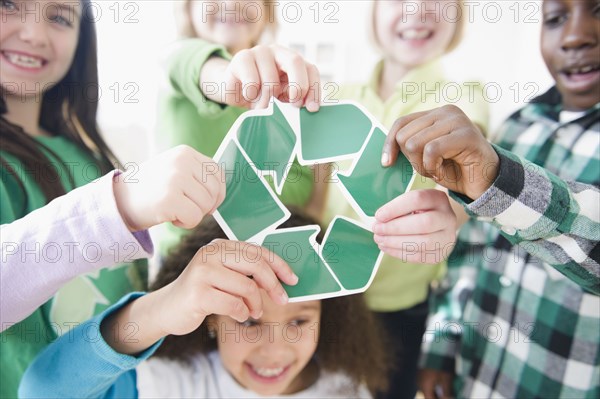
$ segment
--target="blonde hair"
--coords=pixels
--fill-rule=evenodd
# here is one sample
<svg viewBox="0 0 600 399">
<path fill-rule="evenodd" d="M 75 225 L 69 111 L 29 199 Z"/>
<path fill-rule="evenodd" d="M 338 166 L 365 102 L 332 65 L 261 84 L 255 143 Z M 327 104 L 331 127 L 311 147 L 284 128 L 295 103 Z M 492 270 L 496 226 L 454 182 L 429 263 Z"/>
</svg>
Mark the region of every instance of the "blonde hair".
<svg viewBox="0 0 600 399">
<path fill-rule="evenodd" d="M 175 1 L 175 20 L 179 37 L 184 38 L 197 38 L 199 36 L 194 27 L 191 14 L 192 0 Z M 265 28 L 261 34 L 262 37 L 267 32 L 273 35 L 277 29 L 277 21 L 275 9 L 277 1 L 273 0 L 262 0 L 265 10 L 265 15 L 261 18 L 266 18 Z"/>
<path fill-rule="evenodd" d="M 465 21 L 469 18 L 465 15 L 467 11 L 462 0 L 456 0 L 460 14 L 458 20 L 455 25 L 455 29 L 454 34 L 445 51 L 445 54 L 449 53 L 458 47 L 462 40 L 465 28 Z M 375 8 L 379 0 L 373 0 L 370 15 L 370 28 L 369 33 L 371 40 L 380 51 L 381 47 L 377 37 L 376 28 L 376 17 Z"/>
</svg>

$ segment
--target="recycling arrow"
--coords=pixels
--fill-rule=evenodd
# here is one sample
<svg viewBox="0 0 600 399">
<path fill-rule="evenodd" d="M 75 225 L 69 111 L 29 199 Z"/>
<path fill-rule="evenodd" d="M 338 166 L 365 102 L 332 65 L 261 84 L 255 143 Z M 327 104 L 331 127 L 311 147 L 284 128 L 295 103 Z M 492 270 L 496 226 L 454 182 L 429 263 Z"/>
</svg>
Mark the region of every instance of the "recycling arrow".
<svg viewBox="0 0 600 399">
<path fill-rule="evenodd" d="M 341 102 L 335 105 L 323 105 L 316 114 L 273 100 L 268 109 L 243 113 L 235 122 L 213 158 L 225 171 L 227 196 L 213 216 L 230 239 L 252 242 L 267 248 L 284 259 L 299 277 L 298 285 L 285 287 L 291 301 L 320 299 L 366 291 L 373 279 L 383 255 L 374 241 L 371 226 L 377 209 L 397 196 L 409 190 L 416 173 L 402 153 L 394 166 L 383 168 L 380 163 L 381 151 L 387 132 L 359 103 Z M 315 239 L 320 230 L 319 225 L 290 228 L 277 228 L 291 216 L 289 211 L 276 195 L 281 193 L 292 164 L 296 157 L 301 165 L 314 165 L 347 159 L 353 161 L 350 169 L 343 173 L 334 172 L 331 184 L 339 184 L 345 197 L 362 220 L 356 221 L 337 215 L 330 224 L 320 246 Z M 265 176 L 273 176 L 274 191 L 270 186 Z"/>
</svg>

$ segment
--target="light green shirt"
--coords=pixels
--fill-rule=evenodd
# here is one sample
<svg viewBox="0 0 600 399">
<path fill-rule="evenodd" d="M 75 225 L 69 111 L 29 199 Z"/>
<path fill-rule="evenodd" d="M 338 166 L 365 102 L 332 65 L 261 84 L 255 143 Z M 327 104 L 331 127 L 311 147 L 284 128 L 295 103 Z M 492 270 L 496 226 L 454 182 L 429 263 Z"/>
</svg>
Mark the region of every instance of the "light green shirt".
<svg viewBox="0 0 600 399">
<path fill-rule="evenodd" d="M 488 119 L 488 108 L 482 94 L 482 89 L 478 82 L 458 83 L 447 80 L 438 60 L 410 71 L 396 86 L 396 92 L 385 102 L 378 96 L 377 91 L 383 67 L 383 62 L 378 63 L 369 81 L 363 84 L 342 86 L 336 98 L 357 101 L 369 110 L 385 127 L 390 128 L 396 119 L 407 114 L 428 110 L 448 104 L 458 105 L 478 126 L 486 128 Z M 433 265 L 404 262 L 385 254 L 372 284 L 366 292 L 366 300 L 372 310 L 382 312 L 391 312 L 409 308 L 425 300 L 431 282 L 441 277 L 445 272 L 446 262 Z M 336 213 L 359 219 L 336 186 L 329 186 L 324 223 L 328 223 Z M 418 175 L 411 189 L 433 188 L 436 184 L 431 180 Z M 341 164 L 342 168 L 349 166 Z"/>
</svg>

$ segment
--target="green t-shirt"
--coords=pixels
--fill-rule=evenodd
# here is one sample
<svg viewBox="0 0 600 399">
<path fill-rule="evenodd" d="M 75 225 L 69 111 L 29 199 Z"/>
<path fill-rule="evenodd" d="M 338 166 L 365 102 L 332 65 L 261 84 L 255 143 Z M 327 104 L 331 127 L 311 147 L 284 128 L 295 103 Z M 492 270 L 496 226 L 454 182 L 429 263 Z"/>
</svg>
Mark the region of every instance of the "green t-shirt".
<svg viewBox="0 0 600 399">
<path fill-rule="evenodd" d="M 21 377 L 31 361 L 45 346 L 80 323 L 103 311 L 127 293 L 145 289 L 146 285 L 146 261 L 137 261 L 134 263 L 121 265 L 77 277 L 64 286 L 48 301 L 27 318 L 5 330 L 0 335 L 0 398 L 10 398 L 17 397 L 17 390 Z M 15 179 L 4 167 L 0 168 L 1 173 L 0 192 L 0 224 L 10 223 L 45 205 L 47 200 L 34 180 L 37 173 L 44 177 L 45 170 L 26 170 L 16 158 L 0 151 L 4 160 L 14 169 L 24 185 L 25 194 Z M 53 167 L 58 171 L 63 186 L 67 192 L 85 184 L 101 176 L 101 171 L 94 159 L 70 141 L 62 137 L 47 138 L 42 136 L 39 140 L 61 158 L 50 158 Z M 36 256 L 42 256 L 44 251 L 34 248 L 27 248 L 32 251 L 25 259 L 34 262 Z M 68 175 L 69 171 L 73 175 L 74 187 L 70 181 Z"/>
<path fill-rule="evenodd" d="M 205 62 L 212 56 L 219 56 L 227 59 L 231 58 L 222 47 L 199 39 L 183 39 L 174 44 L 165 58 L 166 62 L 165 68 L 168 73 L 168 83 L 159 100 L 159 118 L 157 123 L 156 140 L 161 151 L 183 144 L 189 145 L 205 155 L 212 157 L 236 120 L 246 109 L 224 106 L 211 101 L 205 97 L 199 87 L 200 71 Z M 285 205 L 305 206 L 310 199 L 314 182 L 314 175 L 310 167 L 301 167 L 302 174 L 299 179 L 296 174 L 285 183 L 280 199 Z M 170 224 L 158 227 L 159 251 L 163 255 L 179 242 L 186 230 L 178 228 Z"/>
</svg>

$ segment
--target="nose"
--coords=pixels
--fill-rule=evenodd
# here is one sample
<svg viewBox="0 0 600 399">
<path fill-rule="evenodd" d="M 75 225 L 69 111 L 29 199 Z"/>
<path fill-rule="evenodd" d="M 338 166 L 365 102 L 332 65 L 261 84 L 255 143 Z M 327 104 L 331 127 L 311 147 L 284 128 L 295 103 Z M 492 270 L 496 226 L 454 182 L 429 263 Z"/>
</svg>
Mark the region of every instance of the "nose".
<svg viewBox="0 0 600 399">
<path fill-rule="evenodd" d="M 285 327 L 279 326 L 275 326 L 269 333 L 268 335 L 263 335 L 260 341 L 260 346 L 259 350 L 261 355 L 268 359 L 283 359 L 285 354 L 288 352 L 290 339 L 287 335 Z"/>
<path fill-rule="evenodd" d="M 600 25 L 595 17 L 581 7 L 573 11 L 572 17 L 567 19 L 565 28 L 563 32 L 561 47 L 564 51 L 581 49 L 589 47 L 595 47 L 598 43 L 598 38 L 600 29 Z"/>
<path fill-rule="evenodd" d="M 48 42 L 48 37 L 46 29 L 46 24 L 43 18 L 39 15 L 27 15 L 22 24 L 19 34 L 20 39 L 34 47 L 43 47 L 47 46 Z"/>
</svg>

